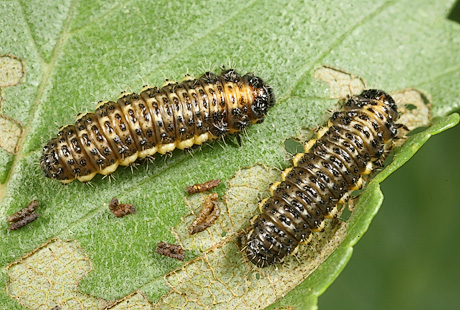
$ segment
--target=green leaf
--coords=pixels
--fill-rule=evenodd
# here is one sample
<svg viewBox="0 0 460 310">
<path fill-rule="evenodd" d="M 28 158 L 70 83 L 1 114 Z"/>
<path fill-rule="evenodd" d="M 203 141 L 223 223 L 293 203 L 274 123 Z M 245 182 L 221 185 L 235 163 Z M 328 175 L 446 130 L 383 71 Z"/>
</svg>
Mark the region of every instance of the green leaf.
<svg viewBox="0 0 460 310">
<path fill-rule="evenodd" d="M 194 298 L 202 297 L 202 303 L 217 299 L 216 308 L 247 305 L 247 298 L 261 309 L 281 298 L 306 278 L 302 284 L 277 305 L 315 308 L 317 298 L 338 275 L 351 256 L 352 247 L 367 229 L 383 198 L 378 184 L 411 157 L 430 137 L 458 123 L 458 114 L 449 115 L 460 106 L 460 68 L 451 55 L 460 55 L 460 25 L 445 18 L 452 5 L 451 1 L 363 1 L 307 3 L 288 1 L 167 1 L 151 4 L 140 1 L 62 1 L 6 1 L 0 4 L 0 57 L 19 59 L 24 66 L 23 75 L 15 84 L 0 84 L 0 116 L 17 124 L 20 133 L 16 150 L 0 152 L 0 219 L 0 263 L 2 274 L 0 302 L 12 309 L 37 308 L 40 301 L 51 308 L 65 297 L 74 300 L 87 296 L 87 302 L 101 305 L 128 296 L 140 304 L 159 303 L 161 308 L 186 302 L 192 307 Z M 338 104 L 331 87 L 314 76 L 323 66 L 332 67 L 351 74 L 364 85 L 393 92 L 414 88 L 429 98 L 434 118 L 429 128 L 412 136 L 395 154 L 394 161 L 367 186 L 345 228 L 344 224 L 331 225 L 325 236 L 338 241 L 319 253 L 303 247 L 303 255 L 313 260 L 297 263 L 293 258 L 288 264 L 260 272 L 242 261 L 235 237 L 257 211 L 258 192 L 266 195 L 269 180 L 279 177 L 270 167 L 288 167 L 283 148 L 285 139 L 305 137 L 305 129 L 320 126 Z M 263 124 L 251 126 L 241 146 L 218 142 L 208 144 L 190 154 L 174 151 L 172 157 L 157 156 L 154 163 L 140 165 L 132 172 L 130 168 L 119 168 L 110 181 L 97 175 L 91 186 L 77 182 L 65 186 L 45 178 L 37 165 L 42 146 L 62 125 L 74 122 L 75 113 L 94 110 L 96 101 L 114 99 L 121 90 L 138 91 L 145 84 L 160 85 L 165 77 L 179 80 L 186 73 L 198 75 L 207 70 L 217 71 L 221 65 L 232 66 L 241 72 L 253 71 L 273 86 L 278 100 Z M 74 279 L 79 289 L 50 290 L 50 297 L 30 298 L 31 283 L 22 282 L 33 264 L 44 258 L 47 250 L 57 254 L 48 263 L 57 265 L 70 253 L 77 253 L 89 272 L 71 272 L 66 279 Z M 201 196 L 184 199 L 184 186 L 217 178 L 227 181 L 217 189 L 228 215 L 222 215 L 218 225 L 192 239 L 183 233 L 191 211 L 199 207 Z M 21 230 L 8 232 L 5 218 L 34 199 L 40 200 L 40 218 Z M 185 264 L 154 254 L 156 242 L 163 241 L 177 243 L 176 236 L 188 249 Z M 108 203 L 115 195 L 120 201 L 135 204 L 138 214 L 117 219 L 108 210 Z M 202 296 L 181 295 L 169 287 L 202 288 L 209 284 L 211 289 L 202 291 Z M 289 284 L 289 266 L 300 269 Z M 280 280 L 271 286 L 261 284 L 276 278 Z M 189 280 L 183 273 L 197 274 Z M 145 294 L 128 295 L 136 290 Z M 214 289 L 222 293 L 211 296 Z"/>
</svg>

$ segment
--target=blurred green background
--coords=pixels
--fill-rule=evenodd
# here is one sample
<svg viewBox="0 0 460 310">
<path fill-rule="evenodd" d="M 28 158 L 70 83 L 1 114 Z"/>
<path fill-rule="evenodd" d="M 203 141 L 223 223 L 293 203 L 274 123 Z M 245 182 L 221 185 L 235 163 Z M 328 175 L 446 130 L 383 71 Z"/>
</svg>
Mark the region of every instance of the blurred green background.
<svg viewBox="0 0 460 310">
<path fill-rule="evenodd" d="M 339 277 L 319 299 L 318 305 L 321 310 L 338 309 L 458 309 L 460 300 L 460 161 L 460 125 L 431 138 L 411 160 L 382 183 L 382 190 L 385 198 L 380 210 L 371 224 L 368 231 L 354 248 L 354 253 L 349 263 Z"/>
</svg>

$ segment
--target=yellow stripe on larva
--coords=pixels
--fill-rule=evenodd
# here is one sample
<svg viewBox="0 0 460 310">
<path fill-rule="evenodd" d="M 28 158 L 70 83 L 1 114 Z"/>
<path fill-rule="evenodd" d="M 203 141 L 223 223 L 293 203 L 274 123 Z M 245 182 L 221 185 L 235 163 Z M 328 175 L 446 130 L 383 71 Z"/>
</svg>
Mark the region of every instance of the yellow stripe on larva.
<svg viewBox="0 0 460 310">
<path fill-rule="evenodd" d="M 59 130 L 57 137 L 49 140 L 43 149 L 43 154 L 39 162 L 46 177 L 56 179 L 65 185 L 76 179 L 82 182 L 90 181 L 97 173 L 105 175 L 113 173 L 119 165 L 126 166 L 137 160 L 157 153 L 166 154 L 176 149 L 188 149 L 195 145 L 200 145 L 207 141 L 218 139 L 228 134 L 236 134 L 252 123 L 262 122 L 267 112 L 275 104 L 272 89 L 259 78 L 251 74 L 241 76 L 232 69 L 225 70 L 218 76 L 208 72 L 197 79 L 187 75 L 181 83 L 166 81 L 161 88 L 144 86 L 140 94 L 123 92 L 116 101 L 103 101 L 98 104 L 95 111 L 79 114 L 74 125 L 66 125 Z"/>
</svg>

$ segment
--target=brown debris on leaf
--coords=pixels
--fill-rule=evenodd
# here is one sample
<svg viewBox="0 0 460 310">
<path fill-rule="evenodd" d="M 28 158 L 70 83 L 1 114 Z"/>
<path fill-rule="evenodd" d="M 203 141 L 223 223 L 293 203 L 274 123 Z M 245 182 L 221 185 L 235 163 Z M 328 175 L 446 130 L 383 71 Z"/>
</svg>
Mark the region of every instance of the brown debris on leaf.
<svg viewBox="0 0 460 310">
<path fill-rule="evenodd" d="M 192 235 L 203 231 L 212 225 L 213 225 L 216 220 L 220 215 L 220 211 L 218 199 L 218 193 L 214 193 L 209 195 L 207 199 L 203 202 L 201 210 L 197 217 L 193 222 L 188 228 L 189 234 Z"/>
<path fill-rule="evenodd" d="M 167 244 L 169 243 L 162 242 L 157 243 L 157 247 L 155 252 L 159 254 L 173 258 L 179 260 L 184 261 L 184 252 L 183 248 L 179 245 Z"/>
<path fill-rule="evenodd" d="M 136 208 L 131 204 L 119 204 L 119 200 L 115 197 L 110 201 L 109 206 L 109 208 L 112 213 L 117 217 L 123 217 L 129 214 L 136 214 L 137 212 Z"/>
<path fill-rule="evenodd" d="M 7 221 L 12 224 L 7 228 L 10 230 L 16 230 L 23 227 L 32 222 L 36 220 L 40 215 L 40 214 L 34 212 L 38 207 L 39 206 L 39 202 L 37 200 L 33 200 L 25 207 L 7 218 Z"/>
<path fill-rule="evenodd" d="M 36 213 L 32 213 L 25 216 L 21 219 L 11 224 L 8 228 L 10 230 L 16 230 L 23 227 L 36 220 L 40 215 L 41 214 Z"/>
<path fill-rule="evenodd" d="M 186 193 L 189 194 L 193 194 L 202 192 L 207 191 L 216 187 L 221 183 L 221 180 L 219 179 L 214 179 L 201 184 L 198 183 L 191 186 L 186 186 L 185 189 Z"/>
<path fill-rule="evenodd" d="M 36 200 L 32 200 L 27 206 L 15 213 L 9 217 L 8 217 L 7 221 L 11 223 L 16 222 L 22 219 L 26 216 L 32 213 L 38 208 L 39 204 L 40 203 Z"/>
</svg>

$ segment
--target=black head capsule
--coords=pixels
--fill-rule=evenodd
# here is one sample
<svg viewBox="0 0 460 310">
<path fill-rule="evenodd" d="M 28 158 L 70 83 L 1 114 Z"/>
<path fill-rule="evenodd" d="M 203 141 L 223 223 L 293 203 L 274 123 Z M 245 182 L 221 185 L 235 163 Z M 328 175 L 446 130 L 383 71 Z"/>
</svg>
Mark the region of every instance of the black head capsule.
<svg viewBox="0 0 460 310">
<path fill-rule="evenodd" d="M 272 108 L 275 104 L 275 97 L 272 88 L 268 85 L 259 77 L 255 76 L 252 74 L 248 74 L 242 77 L 247 83 L 252 87 L 253 91 L 254 100 L 250 106 L 250 111 L 249 115 L 253 118 L 252 122 L 257 123 L 264 118 L 270 108 Z"/>
</svg>

